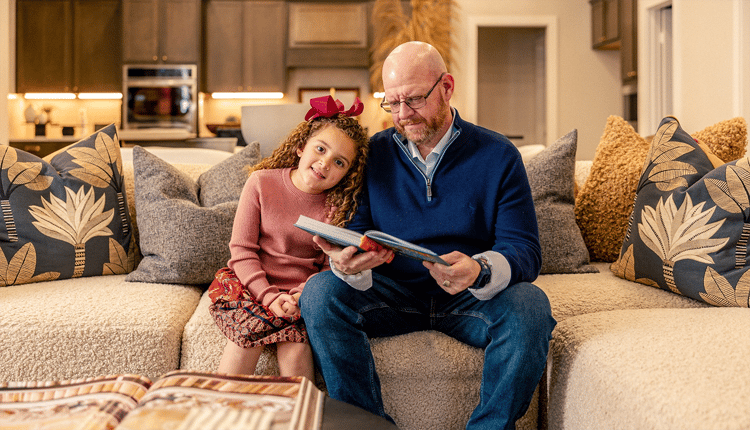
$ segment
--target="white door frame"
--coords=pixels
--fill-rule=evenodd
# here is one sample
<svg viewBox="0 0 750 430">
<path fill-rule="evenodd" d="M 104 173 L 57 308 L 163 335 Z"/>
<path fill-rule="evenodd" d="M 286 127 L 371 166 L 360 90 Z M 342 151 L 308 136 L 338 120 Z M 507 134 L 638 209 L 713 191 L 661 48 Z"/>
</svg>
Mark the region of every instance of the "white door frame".
<svg viewBox="0 0 750 430">
<path fill-rule="evenodd" d="M 547 146 L 554 142 L 558 134 L 557 95 L 558 85 L 557 81 L 558 71 L 558 33 L 556 16 L 501 16 L 467 15 L 467 33 L 466 85 L 467 91 L 465 116 L 467 120 L 476 123 L 478 115 L 478 66 L 477 62 L 478 52 L 478 33 L 480 27 L 516 27 L 543 28 L 545 32 L 545 70 L 546 74 L 545 85 Z"/>
</svg>

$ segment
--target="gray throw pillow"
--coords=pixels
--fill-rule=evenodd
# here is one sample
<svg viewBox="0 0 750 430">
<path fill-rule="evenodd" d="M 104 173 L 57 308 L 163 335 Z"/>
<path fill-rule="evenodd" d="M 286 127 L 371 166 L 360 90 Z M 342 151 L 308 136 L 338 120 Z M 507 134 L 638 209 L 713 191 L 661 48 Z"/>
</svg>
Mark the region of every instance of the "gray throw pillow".
<svg viewBox="0 0 750 430">
<path fill-rule="evenodd" d="M 206 284 L 211 282 L 217 270 L 225 266 L 230 256 L 228 244 L 231 237 L 234 218 L 242 188 L 248 176 L 247 166 L 257 163 L 260 158 L 257 145 L 251 145 L 202 174 L 197 182 L 170 164 L 140 147 L 133 147 L 133 164 L 135 191 L 135 204 L 140 235 L 140 246 L 143 258 L 137 268 L 126 277 L 126 281 L 188 284 Z"/>
<path fill-rule="evenodd" d="M 536 210 L 542 254 L 542 274 L 561 273 L 589 273 L 598 272 L 597 268 L 590 265 L 589 254 L 576 221 L 574 210 L 574 192 L 575 158 L 577 147 L 577 132 L 575 128 L 526 163 L 526 168 Z"/>
</svg>

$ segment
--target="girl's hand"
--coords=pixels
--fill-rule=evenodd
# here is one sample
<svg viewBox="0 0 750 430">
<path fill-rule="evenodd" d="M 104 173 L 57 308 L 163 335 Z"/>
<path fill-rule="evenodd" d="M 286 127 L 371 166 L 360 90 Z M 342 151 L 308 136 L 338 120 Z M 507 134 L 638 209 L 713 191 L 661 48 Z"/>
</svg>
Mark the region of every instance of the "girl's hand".
<svg viewBox="0 0 750 430">
<path fill-rule="evenodd" d="M 293 296 L 288 294 L 280 294 L 269 306 L 270 310 L 278 317 L 295 317 L 300 315 L 300 310 L 297 299 Z"/>
</svg>

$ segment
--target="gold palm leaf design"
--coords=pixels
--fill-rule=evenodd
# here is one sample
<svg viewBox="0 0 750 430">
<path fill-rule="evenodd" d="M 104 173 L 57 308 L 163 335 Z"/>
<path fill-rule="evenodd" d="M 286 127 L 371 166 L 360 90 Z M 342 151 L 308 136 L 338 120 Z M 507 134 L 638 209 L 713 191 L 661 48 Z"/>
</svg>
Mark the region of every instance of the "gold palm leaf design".
<svg viewBox="0 0 750 430">
<path fill-rule="evenodd" d="M 18 237 L 11 205 L 9 200 L 12 193 L 19 187 L 24 186 L 30 190 L 39 191 L 46 189 L 52 184 L 53 180 L 52 176 L 41 175 L 43 164 L 40 162 L 18 162 L 16 149 L 6 145 L 0 145 L 0 169 L 6 170 L 8 180 L 6 184 L 3 180 L 0 174 L 0 206 L 9 242 L 18 242 Z"/>
<path fill-rule="evenodd" d="M 122 177 L 122 160 L 119 154 L 119 140 L 117 136 L 111 137 L 105 133 L 99 133 L 96 137 L 94 147 L 71 148 L 68 152 L 73 158 L 72 162 L 82 167 L 68 171 L 71 175 L 89 184 L 98 188 L 112 187 L 116 193 L 123 234 L 127 234 L 129 230 L 126 215 L 126 204 L 124 195 L 122 191 L 124 184 L 116 179 Z"/>
<path fill-rule="evenodd" d="M 635 261 L 632 244 L 630 244 L 627 249 L 615 262 L 610 265 L 610 270 L 617 276 L 624 279 L 659 288 L 659 286 L 657 282 L 648 278 L 636 278 L 635 271 Z"/>
<path fill-rule="evenodd" d="M 650 182 L 656 183 L 657 188 L 662 191 L 670 191 L 682 186 L 687 188 L 687 182 L 684 176 L 698 172 L 691 164 L 674 160 L 679 157 L 694 150 L 692 146 L 682 142 L 678 142 L 668 141 L 655 148 L 652 154 L 655 165 L 649 173 L 648 178 Z"/>
<path fill-rule="evenodd" d="M 452 0 L 411 0 L 412 13 L 410 18 L 405 14 L 400 0 L 376 0 L 373 7 L 372 16 L 372 23 L 374 30 L 373 44 L 371 49 L 370 84 L 374 92 L 382 91 L 382 64 L 389 53 L 400 44 L 410 41 L 424 41 L 435 47 L 442 56 L 449 71 L 452 63 L 452 50 L 455 46 L 451 29 L 451 18 L 454 14 L 453 10 L 457 8 L 456 3 Z"/>
<path fill-rule="evenodd" d="M 746 308 L 750 307 L 750 271 L 746 271 L 740 278 L 735 288 L 721 275 L 711 267 L 707 267 L 704 276 L 704 287 L 705 293 L 699 293 L 700 297 L 708 303 L 716 306 L 735 307 L 742 307 Z"/>
<path fill-rule="evenodd" d="M 658 156 L 655 153 L 658 147 L 670 141 L 680 124 L 675 120 L 664 123 L 660 128 L 659 128 L 653 138 L 651 147 L 650 148 L 641 171 L 644 172 L 648 165 L 655 161 Z"/>
<path fill-rule="evenodd" d="M 130 251 L 126 252 L 124 248 L 115 239 L 109 238 L 109 262 L 105 263 L 103 269 L 103 274 L 106 275 L 122 274 L 131 272 L 135 267 L 135 258 L 134 241 L 130 240 Z"/>
<path fill-rule="evenodd" d="M 47 236 L 66 242 L 74 246 L 76 251 L 74 277 L 82 276 L 85 266 L 85 243 L 93 237 L 102 236 L 110 236 L 113 232 L 107 227 L 115 215 L 113 209 L 104 212 L 105 202 L 105 196 L 96 201 L 93 186 L 87 193 L 82 186 L 76 193 L 66 186 L 66 202 L 51 194 L 49 202 L 42 198 L 42 206 L 31 206 L 28 211 L 36 220 L 32 224 L 41 232 Z"/>
<path fill-rule="evenodd" d="M 743 228 L 735 248 L 735 268 L 741 268 L 745 266 L 750 236 L 750 225 L 748 221 L 750 217 L 750 174 L 750 164 L 746 156 L 733 165 L 728 165 L 725 171 L 725 181 L 713 178 L 705 179 L 706 188 L 711 198 L 717 206 L 730 213 L 737 214 L 743 214 Z"/>
<path fill-rule="evenodd" d="M 728 242 L 728 238 L 712 239 L 713 236 L 723 224 L 724 219 L 709 224 L 710 219 L 716 208 L 715 206 L 703 212 L 705 201 L 693 206 L 690 196 L 686 194 L 683 204 L 677 209 L 671 194 L 666 200 L 660 198 L 655 208 L 645 206 L 641 213 L 641 223 L 637 224 L 640 236 L 645 245 L 660 257 L 663 262 L 665 280 L 669 288 L 675 293 L 679 293 L 675 285 L 672 268 L 675 262 L 688 259 L 707 264 L 713 264 L 713 260 L 709 254 L 720 250 Z"/>
<path fill-rule="evenodd" d="M 13 256 L 8 263 L 4 252 L 0 252 L 0 286 L 4 286 L 27 283 L 54 280 L 58 278 L 60 274 L 59 272 L 46 272 L 35 276 L 34 273 L 36 269 L 37 258 L 35 248 L 32 243 L 26 243 Z"/>
</svg>

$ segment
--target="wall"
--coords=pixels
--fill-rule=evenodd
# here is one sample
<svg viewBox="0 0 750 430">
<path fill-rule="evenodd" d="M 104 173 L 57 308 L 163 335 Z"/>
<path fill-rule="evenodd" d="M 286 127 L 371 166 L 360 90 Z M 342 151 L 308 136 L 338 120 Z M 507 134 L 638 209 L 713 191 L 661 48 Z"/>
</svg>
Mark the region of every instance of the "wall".
<svg viewBox="0 0 750 430">
<path fill-rule="evenodd" d="M 673 114 L 688 133 L 694 132 L 726 119 L 742 116 L 750 123 L 750 0 L 723 0 L 719 1 L 697 0 L 642 0 L 639 4 L 639 20 L 648 23 L 651 9 L 672 3 L 673 72 L 672 76 Z M 639 93 L 649 94 L 655 86 L 650 78 L 648 58 L 650 33 L 648 25 L 639 26 L 639 52 L 646 54 L 639 57 Z M 647 97 L 639 99 L 639 115 L 650 130 L 643 130 L 646 134 L 654 132 L 660 119 L 651 114 L 652 108 Z"/>
<path fill-rule="evenodd" d="M 3 59 L 11 58 L 10 49 L 10 0 L 0 0 L 0 145 L 7 145 L 9 137 L 8 104 L 6 102 L 10 88 L 10 62 Z"/>
<path fill-rule="evenodd" d="M 470 85 L 473 78 L 466 75 L 466 71 L 461 69 L 461 64 L 466 64 L 471 53 L 461 51 L 460 47 L 467 45 L 467 21 L 473 16 L 513 17 L 555 16 L 557 21 L 558 36 L 557 93 L 555 103 L 557 110 L 557 130 L 547 130 L 551 137 L 560 137 L 575 128 L 578 132 L 578 146 L 577 159 L 592 159 L 609 115 L 622 115 L 622 103 L 620 73 L 619 51 L 596 51 L 591 48 L 591 16 L 589 0 L 542 0 L 528 1 L 506 0 L 456 0 L 459 10 L 455 24 L 457 47 L 457 68 L 453 71 L 457 81 L 457 88 L 452 102 L 461 112 L 466 111 L 466 95 L 461 86 Z"/>
</svg>

